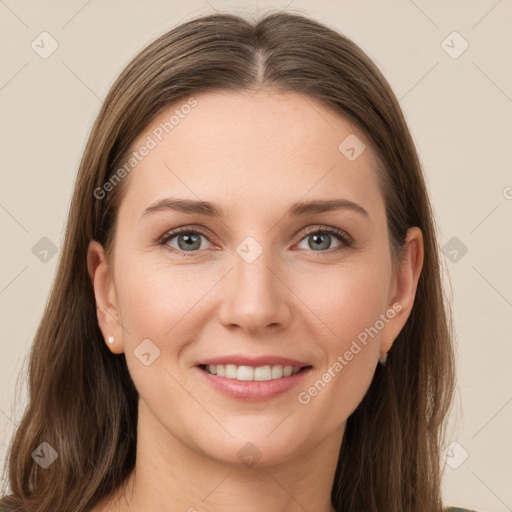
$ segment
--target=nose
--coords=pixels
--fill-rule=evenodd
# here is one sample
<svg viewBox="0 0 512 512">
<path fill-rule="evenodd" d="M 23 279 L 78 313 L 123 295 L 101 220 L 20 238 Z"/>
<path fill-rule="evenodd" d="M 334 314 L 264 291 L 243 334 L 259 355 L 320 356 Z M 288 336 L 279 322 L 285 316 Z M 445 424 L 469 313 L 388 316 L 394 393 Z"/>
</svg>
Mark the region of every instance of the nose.
<svg viewBox="0 0 512 512">
<path fill-rule="evenodd" d="M 225 327 L 232 330 L 237 327 L 242 329 L 248 334 L 256 335 L 271 331 L 274 332 L 284 328 L 289 325 L 291 318 L 289 301 L 292 295 L 284 283 L 285 279 L 283 274 L 276 265 L 272 265 L 264 250 L 261 255 L 253 262 L 249 263 L 236 254 L 234 260 L 234 267 L 224 280 L 223 297 L 219 312 L 219 319 Z"/>
</svg>

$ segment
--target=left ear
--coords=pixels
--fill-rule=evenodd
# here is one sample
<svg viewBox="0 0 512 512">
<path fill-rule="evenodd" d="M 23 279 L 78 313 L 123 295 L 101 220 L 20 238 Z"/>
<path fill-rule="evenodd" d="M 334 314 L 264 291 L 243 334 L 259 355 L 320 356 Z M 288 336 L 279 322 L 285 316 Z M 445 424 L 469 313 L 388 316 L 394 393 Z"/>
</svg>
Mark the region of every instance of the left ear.
<svg viewBox="0 0 512 512">
<path fill-rule="evenodd" d="M 380 344 L 380 354 L 381 356 L 388 352 L 391 347 L 393 342 L 405 324 L 413 307 L 416 291 L 424 260 L 424 253 L 423 238 L 421 230 L 417 227 L 413 227 L 408 229 L 400 263 L 394 275 L 391 290 L 388 307 L 397 313 L 386 326 Z"/>
</svg>

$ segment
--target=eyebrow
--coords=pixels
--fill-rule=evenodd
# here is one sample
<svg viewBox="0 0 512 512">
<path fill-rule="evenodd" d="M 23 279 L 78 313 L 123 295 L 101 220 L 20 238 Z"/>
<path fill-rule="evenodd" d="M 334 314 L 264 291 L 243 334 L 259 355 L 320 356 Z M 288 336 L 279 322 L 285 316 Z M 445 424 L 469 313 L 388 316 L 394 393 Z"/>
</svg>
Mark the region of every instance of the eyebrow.
<svg viewBox="0 0 512 512">
<path fill-rule="evenodd" d="M 206 201 L 185 199 L 169 198 L 165 198 L 155 202 L 144 210 L 141 219 L 149 214 L 162 211 L 175 211 L 190 214 L 199 214 L 219 218 L 225 218 L 226 214 L 220 205 Z M 297 202 L 291 205 L 286 214 L 291 217 L 297 217 L 345 209 L 361 214 L 369 219 L 369 214 L 363 207 L 356 203 L 345 199 L 337 199 L 335 200 L 317 200 L 302 202 Z"/>
</svg>

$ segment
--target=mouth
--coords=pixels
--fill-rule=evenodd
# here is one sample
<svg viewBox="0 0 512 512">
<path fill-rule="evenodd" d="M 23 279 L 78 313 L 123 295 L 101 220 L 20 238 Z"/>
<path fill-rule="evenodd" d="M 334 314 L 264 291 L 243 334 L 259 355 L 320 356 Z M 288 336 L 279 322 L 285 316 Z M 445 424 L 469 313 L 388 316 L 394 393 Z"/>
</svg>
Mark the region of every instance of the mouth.
<svg viewBox="0 0 512 512">
<path fill-rule="evenodd" d="M 273 399 L 290 392 L 302 382 L 313 369 L 312 365 L 300 366 L 282 365 L 278 364 L 254 366 L 216 363 L 218 364 L 200 364 L 196 367 L 205 384 L 211 389 L 231 399 L 247 402 L 259 402 Z"/>
<path fill-rule="evenodd" d="M 200 369 L 213 376 L 222 377 L 239 381 L 256 381 L 261 382 L 288 378 L 312 368 L 311 365 L 302 366 L 280 365 L 279 364 L 258 366 L 257 367 L 245 365 L 225 364 L 201 364 L 197 365 Z"/>
</svg>

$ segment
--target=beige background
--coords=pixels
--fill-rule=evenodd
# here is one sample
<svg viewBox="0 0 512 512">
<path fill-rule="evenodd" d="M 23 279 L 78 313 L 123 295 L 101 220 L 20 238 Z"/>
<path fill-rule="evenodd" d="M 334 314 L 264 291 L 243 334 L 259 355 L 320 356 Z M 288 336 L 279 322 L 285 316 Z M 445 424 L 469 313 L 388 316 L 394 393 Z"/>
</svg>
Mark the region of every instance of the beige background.
<svg viewBox="0 0 512 512">
<path fill-rule="evenodd" d="M 179 22 L 197 14 L 231 10 L 241 13 L 263 11 L 269 6 L 304 12 L 353 38 L 379 65 L 399 98 L 419 150 L 440 227 L 441 244 L 463 244 L 468 248 L 465 255 L 454 245 L 448 245 L 445 274 L 453 289 L 459 372 L 458 399 L 453 412 L 451 441 L 456 442 L 445 470 L 444 495 L 447 503 L 474 508 L 481 512 L 504 512 L 512 509 L 512 350 L 510 342 L 512 323 L 512 241 L 510 223 L 512 208 L 511 142 L 512 128 L 512 72 L 510 64 L 512 4 L 511 0 L 450 1 L 395 0 L 391 2 L 318 0 L 264 3 L 195 0 L 186 2 L 73 0 L 69 2 L 0 0 L 0 25 L 2 61 L 0 80 L 1 146 L 0 220 L 3 244 L 0 284 L 2 327 L 0 369 L 0 454 L 2 458 L 27 396 L 23 380 L 16 391 L 16 379 L 26 357 L 54 276 L 74 179 L 89 129 L 111 84 L 130 58 L 150 41 Z M 43 60 L 30 45 L 45 30 L 59 43 L 56 52 Z M 31 250 L 45 236 L 56 246 L 56 255 L 49 253 L 44 263 Z M 450 57 L 463 49 L 464 39 L 470 46 L 457 58 Z"/>
</svg>

